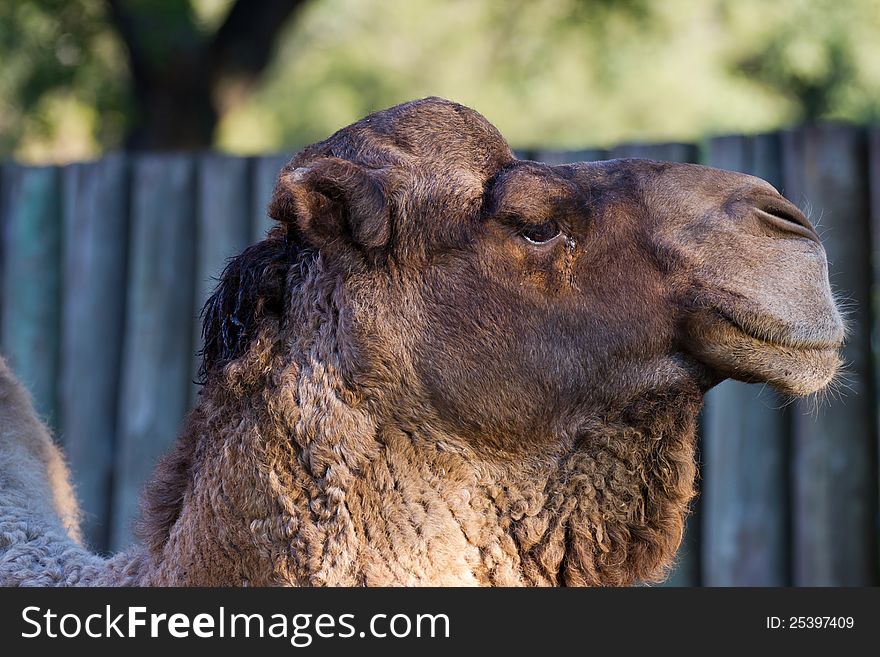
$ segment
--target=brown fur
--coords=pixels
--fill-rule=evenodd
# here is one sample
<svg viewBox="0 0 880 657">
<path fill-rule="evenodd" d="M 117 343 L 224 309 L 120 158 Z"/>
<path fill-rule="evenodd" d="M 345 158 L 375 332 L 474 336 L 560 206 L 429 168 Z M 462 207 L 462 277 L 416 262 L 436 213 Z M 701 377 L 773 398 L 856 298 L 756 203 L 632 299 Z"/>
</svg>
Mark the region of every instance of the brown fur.
<svg viewBox="0 0 880 657">
<path fill-rule="evenodd" d="M 300 153 L 281 173 L 269 211 L 280 223 L 268 238 L 231 261 L 205 311 L 204 389 L 175 449 L 162 460 L 143 498 L 143 550 L 128 560 L 127 581 L 153 585 L 617 585 L 662 579 L 680 542 L 695 479 L 694 432 L 703 392 L 726 376 L 765 381 L 799 395 L 822 387 L 834 373 L 842 329 L 828 286 L 824 251 L 804 217 L 761 180 L 703 167 L 628 160 L 551 167 L 517 160 L 495 128 L 473 110 L 439 99 L 424 99 L 372 115 Z"/>
</svg>

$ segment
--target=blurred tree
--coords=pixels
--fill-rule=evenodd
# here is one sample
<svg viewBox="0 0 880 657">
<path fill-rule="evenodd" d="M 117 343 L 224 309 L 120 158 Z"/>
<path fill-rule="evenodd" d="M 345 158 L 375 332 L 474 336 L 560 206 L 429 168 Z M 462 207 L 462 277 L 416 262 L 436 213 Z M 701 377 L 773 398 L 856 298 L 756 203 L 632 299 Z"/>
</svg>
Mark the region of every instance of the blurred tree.
<svg viewBox="0 0 880 657">
<path fill-rule="evenodd" d="M 770 8 L 763 18 L 755 15 L 754 7 L 746 7 L 738 0 L 725 0 L 721 7 L 727 24 L 737 31 L 750 22 L 754 36 L 731 62 L 732 69 L 761 84 L 767 89 L 787 97 L 795 108 L 794 119 L 804 121 L 812 121 L 824 117 L 837 116 L 867 120 L 877 119 L 880 102 L 876 61 L 872 66 L 866 60 L 879 54 L 880 3 L 875 0 L 848 1 L 844 0 L 787 0 L 784 21 Z"/>
<path fill-rule="evenodd" d="M 254 94 L 222 117 L 216 136 L 221 147 L 242 153 L 310 142 L 374 109 L 430 93 L 452 98 L 484 112 L 518 148 L 609 146 L 625 140 L 696 140 L 707 134 L 766 131 L 801 120 L 832 117 L 864 122 L 878 116 L 880 81 L 880 0 L 640 0 L 371 0 L 315 0 L 279 40 L 278 54 Z"/>
<path fill-rule="evenodd" d="M 0 147 L 4 151 L 20 145 L 24 134 L 31 154 L 40 160 L 45 150 L 40 143 L 52 133 L 53 146 L 63 152 L 66 146 L 78 154 L 121 142 L 133 149 L 175 149 L 211 147 L 218 116 L 249 92 L 270 60 L 276 37 L 284 24 L 306 0 L 217 1 L 159 0 L 41 0 L 0 3 L 0 118 Z M 59 114 L 72 119 L 72 125 L 60 125 Z"/>
<path fill-rule="evenodd" d="M 0 153 L 31 161 L 82 159 L 125 144 L 139 148 L 200 148 L 212 146 L 239 153 L 263 152 L 308 143 L 373 110 L 416 97 L 438 94 L 472 106 L 488 115 L 516 146 L 598 147 L 628 140 L 695 140 L 708 133 L 764 131 L 797 121 L 828 117 L 862 121 L 880 118 L 880 0 L 536 0 L 83 0 L 0 0 Z"/>
<path fill-rule="evenodd" d="M 254 86 L 270 59 L 276 36 L 286 21 L 306 0 L 238 0 L 232 5 L 220 27 L 208 33 L 196 20 L 192 5 L 188 0 L 108 0 L 111 22 L 126 45 L 134 104 L 131 130 L 126 141 L 129 148 L 140 149 L 170 149 L 205 148 L 212 145 L 215 126 L 222 111 Z"/>
<path fill-rule="evenodd" d="M 106 24 L 102 3 L 96 0 L 42 0 L 38 2 L 0 2 L 0 153 L 4 154 L 26 145 L 28 159 L 50 159 L 70 153 L 80 157 L 94 153 L 99 143 L 117 144 L 125 128 L 125 114 L 128 108 L 124 82 L 126 73 L 121 48 Z"/>
<path fill-rule="evenodd" d="M 743 73 L 792 98 L 801 108 L 802 118 L 811 121 L 820 118 L 833 108 L 836 97 L 852 77 L 852 63 L 849 50 L 842 39 L 834 38 L 822 44 L 825 51 L 821 67 L 817 70 L 804 70 L 796 66 L 791 66 L 788 56 L 789 44 L 782 40 L 773 40 L 753 56 L 739 62 L 739 67 Z"/>
</svg>

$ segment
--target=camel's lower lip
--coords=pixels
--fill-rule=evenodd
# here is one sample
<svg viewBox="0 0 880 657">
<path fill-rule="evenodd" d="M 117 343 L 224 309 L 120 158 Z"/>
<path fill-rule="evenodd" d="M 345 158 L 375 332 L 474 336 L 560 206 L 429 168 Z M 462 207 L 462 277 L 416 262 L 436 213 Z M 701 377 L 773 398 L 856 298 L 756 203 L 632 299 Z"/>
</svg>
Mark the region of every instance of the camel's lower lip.
<svg viewBox="0 0 880 657">
<path fill-rule="evenodd" d="M 826 352 L 837 351 L 844 345 L 840 339 L 815 339 L 807 341 L 798 339 L 785 335 L 769 335 L 756 330 L 751 326 L 752 322 L 741 321 L 723 309 L 716 307 L 715 311 L 719 318 L 747 337 L 768 346 L 785 349 L 804 352 Z M 761 321 L 756 318 L 753 323 L 757 324 Z"/>
<path fill-rule="evenodd" d="M 723 378 L 731 378 L 751 383 L 768 383 L 781 393 L 796 396 L 805 396 L 821 390 L 832 382 L 842 363 L 839 339 L 794 340 L 790 334 L 780 330 L 771 336 L 749 328 L 750 324 L 759 324 L 759 318 L 750 318 L 746 321 L 737 321 L 724 312 L 716 310 L 702 315 L 693 326 L 697 332 L 692 354 L 701 362 Z"/>
</svg>

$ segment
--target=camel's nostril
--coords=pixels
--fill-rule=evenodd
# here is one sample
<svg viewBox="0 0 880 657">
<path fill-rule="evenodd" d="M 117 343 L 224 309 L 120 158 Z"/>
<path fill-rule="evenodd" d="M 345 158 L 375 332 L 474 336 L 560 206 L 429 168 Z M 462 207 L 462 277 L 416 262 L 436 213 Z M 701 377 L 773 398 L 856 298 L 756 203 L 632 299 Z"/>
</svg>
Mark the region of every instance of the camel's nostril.
<svg viewBox="0 0 880 657">
<path fill-rule="evenodd" d="M 819 242 L 819 237 L 815 230 L 802 212 L 793 205 L 783 199 L 777 200 L 776 199 L 757 204 L 756 209 L 761 217 L 776 228 L 784 232 L 794 233 L 798 235 Z"/>
<path fill-rule="evenodd" d="M 764 207 L 763 211 L 778 218 L 788 222 L 802 226 L 807 228 L 811 228 L 803 214 L 798 211 L 792 211 L 791 209 L 772 204 Z"/>
</svg>

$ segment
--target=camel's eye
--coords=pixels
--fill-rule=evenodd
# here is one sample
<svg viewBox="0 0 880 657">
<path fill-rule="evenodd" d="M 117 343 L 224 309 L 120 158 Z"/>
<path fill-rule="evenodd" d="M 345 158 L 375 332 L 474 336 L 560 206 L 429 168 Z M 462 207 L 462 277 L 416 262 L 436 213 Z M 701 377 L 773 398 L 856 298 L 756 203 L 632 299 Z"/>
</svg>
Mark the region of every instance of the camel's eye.
<svg viewBox="0 0 880 657">
<path fill-rule="evenodd" d="M 554 240 L 561 235 L 561 230 L 556 222 L 551 221 L 541 224 L 521 226 L 518 232 L 521 237 L 526 241 L 530 243 L 539 245 L 548 243 Z"/>
</svg>

